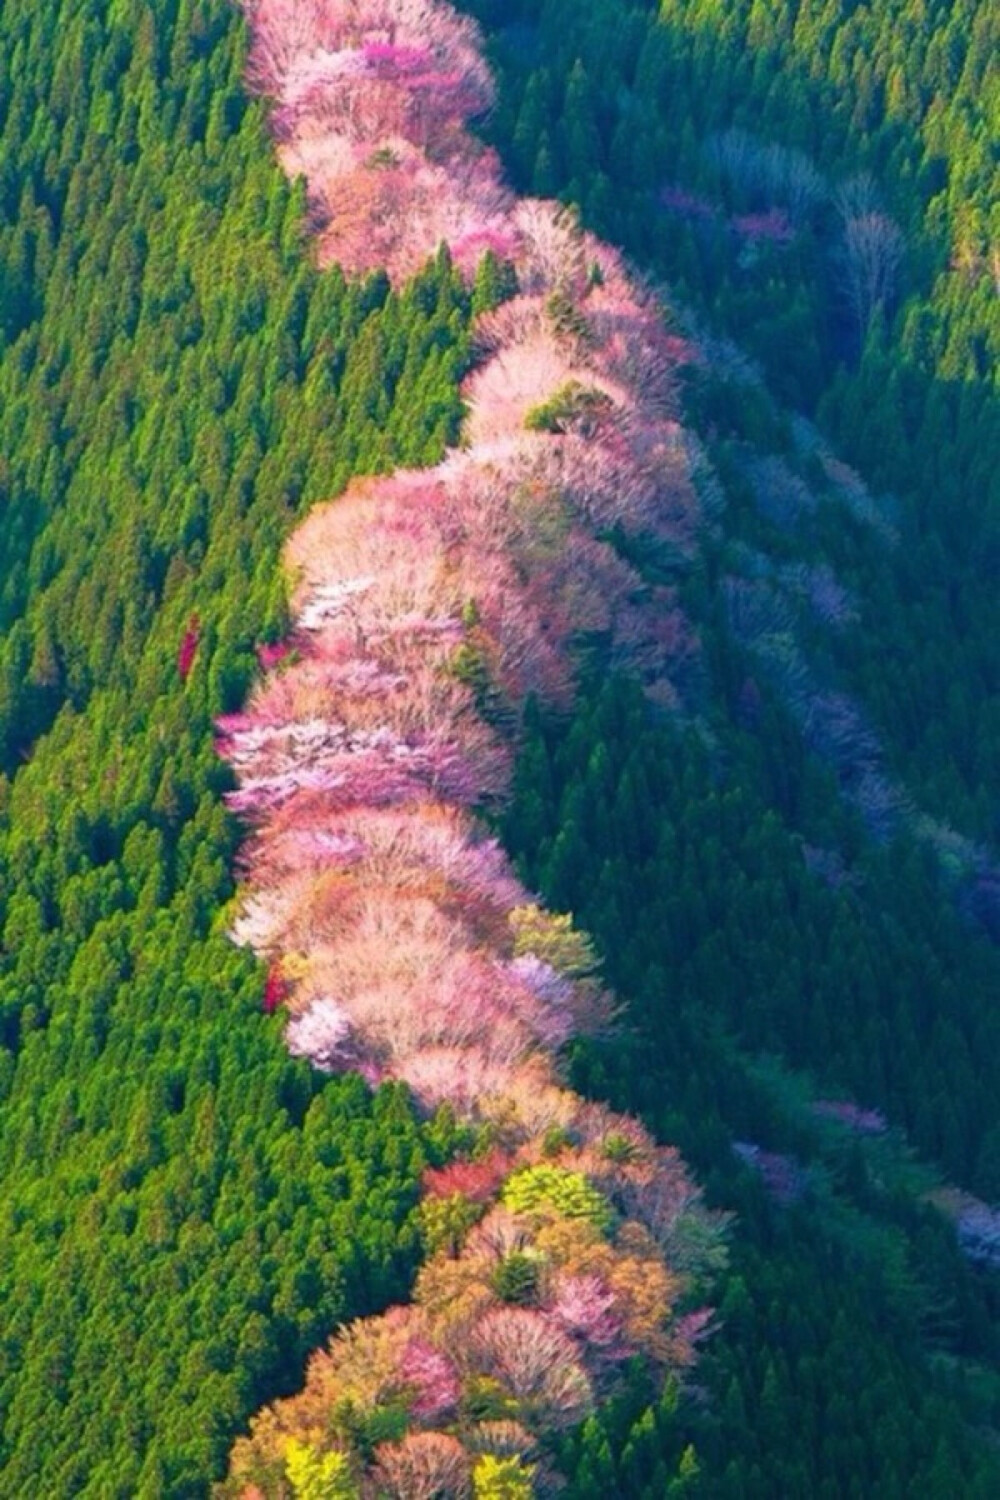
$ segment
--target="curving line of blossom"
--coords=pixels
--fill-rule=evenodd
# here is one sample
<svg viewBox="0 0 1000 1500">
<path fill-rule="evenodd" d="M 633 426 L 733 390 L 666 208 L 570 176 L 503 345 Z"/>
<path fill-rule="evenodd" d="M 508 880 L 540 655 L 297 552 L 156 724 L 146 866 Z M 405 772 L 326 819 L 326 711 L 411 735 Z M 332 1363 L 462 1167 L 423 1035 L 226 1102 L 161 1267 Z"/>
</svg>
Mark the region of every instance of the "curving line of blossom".
<svg viewBox="0 0 1000 1500">
<path fill-rule="evenodd" d="M 657 1375 L 689 1365 L 708 1319 L 696 1293 L 720 1258 L 720 1232 L 673 1148 L 658 1146 L 636 1121 L 585 1101 L 564 1086 L 561 1053 L 574 1036 L 602 1034 L 615 1018 L 588 938 L 530 897 L 480 816 L 505 796 L 525 701 L 568 707 L 582 653 L 634 672 L 654 700 L 673 705 L 698 674 L 698 645 L 670 589 L 648 586 L 607 537 L 629 531 L 690 549 L 699 523 L 689 441 L 675 419 L 674 369 L 690 352 L 665 331 L 655 300 L 629 277 L 620 259 L 551 204 L 515 202 L 464 125 L 491 97 L 475 28 L 437 0 L 258 0 L 250 6 L 253 78 L 272 95 L 285 164 L 307 172 L 325 254 L 358 271 L 382 263 L 397 274 L 420 264 L 444 237 L 461 265 L 500 245 L 515 265 L 519 293 L 477 325 L 478 365 L 467 381 L 464 447 L 433 469 L 356 482 L 340 500 L 313 510 L 288 545 L 295 625 L 288 642 L 261 655 L 266 671 L 242 713 L 220 720 L 218 747 L 239 778 L 228 803 L 248 824 L 234 937 L 268 960 L 267 1006 L 285 1005 L 289 1048 L 323 1068 L 406 1082 L 421 1111 L 450 1110 L 464 1142 L 455 1162 L 425 1173 L 420 1219 L 428 1254 L 411 1305 L 350 1325 L 312 1360 L 303 1392 L 262 1412 L 235 1448 L 224 1492 L 238 1495 L 525 1496 L 554 1487 L 549 1440 L 612 1392 L 636 1359 Z M 421 212 L 422 194 L 441 188 L 435 216 Z"/>
</svg>

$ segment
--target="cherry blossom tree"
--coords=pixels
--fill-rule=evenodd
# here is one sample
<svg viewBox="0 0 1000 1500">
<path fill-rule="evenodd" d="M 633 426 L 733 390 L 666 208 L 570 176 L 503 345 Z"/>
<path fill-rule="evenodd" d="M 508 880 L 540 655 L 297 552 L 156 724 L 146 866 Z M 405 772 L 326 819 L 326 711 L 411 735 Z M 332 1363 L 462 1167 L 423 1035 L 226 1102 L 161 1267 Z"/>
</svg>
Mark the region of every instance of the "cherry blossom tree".
<svg viewBox="0 0 1000 1500">
<path fill-rule="evenodd" d="M 474 1328 L 466 1354 L 476 1369 L 498 1381 L 514 1395 L 522 1421 L 526 1416 L 531 1424 L 549 1431 L 575 1425 L 593 1408 L 593 1387 L 582 1366 L 574 1341 L 538 1311 L 502 1306 L 487 1313 Z"/>
<path fill-rule="evenodd" d="M 616 1311 L 616 1299 L 614 1291 L 601 1277 L 594 1275 L 579 1276 L 563 1275 L 556 1282 L 555 1294 L 549 1312 L 553 1321 L 578 1344 L 582 1346 L 585 1356 L 595 1359 L 599 1364 L 620 1362 L 636 1352 L 625 1339 L 623 1322 Z"/>
<path fill-rule="evenodd" d="M 472 1493 L 469 1456 L 457 1438 L 435 1432 L 411 1433 L 398 1444 L 380 1444 L 375 1451 L 376 1464 L 374 1474 L 379 1493 L 401 1500 L 470 1500 Z"/>
<path fill-rule="evenodd" d="M 263 1007 L 266 1013 L 272 1013 L 287 1000 L 288 990 L 287 984 L 277 966 L 272 966 L 268 971 L 263 1000 Z"/>
<path fill-rule="evenodd" d="M 883 1135 L 888 1129 L 888 1123 L 884 1115 L 878 1110 L 864 1108 L 848 1100 L 831 1100 L 821 1099 L 814 1102 L 812 1106 L 813 1112 L 819 1116 L 833 1120 L 860 1134 L 872 1135 Z"/>
<path fill-rule="evenodd" d="M 433 1422 L 454 1411 L 461 1397 L 461 1384 L 456 1366 L 449 1357 L 423 1337 L 417 1335 L 407 1345 L 399 1366 L 399 1373 L 403 1381 L 414 1388 L 416 1395 L 410 1407 L 411 1414 L 420 1420 Z"/>
<path fill-rule="evenodd" d="M 905 239 L 899 227 L 881 207 L 877 187 L 869 173 L 853 177 L 840 185 L 834 195 L 834 203 L 841 218 L 842 240 L 837 258 L 840 288 L 852 315 L 859 342 L 863 340 L 877 308 L 889 308 L 895 294 L 898 274 L 905 252 Z"/>
<path fill-rule="evenodd" d="M 510 1169 L 512 1159 L 508 1153 L 494 1149 L 485 1157 L 473 1160 L 458 1160 L 440 1169 L 429 1168 L 424 1171 L 423 1184 L 425 1191 L 432 1196 L 447 1197 L 457 1193 L 475 1202 L 485 1202 L 495 1196 Z"/>
<path fill-rule="evenodd" d="M 882 213 L 867 213 L 845 220 L 841 264 L 843 290 L 852 312 L 859 338 L 863 338 L 877 309 L 886 308 L 891 304 L 895 294 L 899 269 L 905 252 L 905 239 L 899 227 L 889 216 Z"/>
</svg>

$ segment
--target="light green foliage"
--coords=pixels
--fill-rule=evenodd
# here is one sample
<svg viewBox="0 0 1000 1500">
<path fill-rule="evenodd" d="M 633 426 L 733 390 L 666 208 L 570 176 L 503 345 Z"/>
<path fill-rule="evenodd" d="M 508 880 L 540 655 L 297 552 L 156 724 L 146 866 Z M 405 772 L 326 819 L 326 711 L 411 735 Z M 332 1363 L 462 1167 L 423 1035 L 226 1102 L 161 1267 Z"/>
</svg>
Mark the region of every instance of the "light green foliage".
<svg viewBox="0 0 1000 1500">
<path fill-rule="evenodd" d="M 349 1462 L 344 1454 L 334 1451 L 323 1454 L 294 1438 L 288 1444 L 285 1454 L 286 1471 L 296 1500 L 358 1500 L 360 1490 L 351 1476 Z"/>
<path fill-rule="evenodd" d="M 604 1196 L 590 1185 L 582 1173 L 544 1163 L 517 1171 L 508 1178 L 502 1189 L 501 1201 L 512 1213 L 525 1214 L 556 1215 L 585 1220 L 606 1233 L 614 1222 L 613 1210 Z"/>
<path fill-rule="evenodd" d="M 593 974 L 599 965 L 592 942 L 587 933 L 578 929 L 570 914 L 550 912 L 536 905 L 515 908 L 510 914 L 509 921 L 514 934 L 515 955 L 533 954 L 561 973 L 573 978 L 585 978 Z"/>
<path fill-rule="evenodd" d="M 475 1500 L 530 1500 L 535 1493 L 532 1477 L 533 1469 L 514 1456 L 498 1457 L 487 1453 L 478 1461 L 473 1472 L 473 1489 Z"/>
<path fill-rule="evenodd" d="M 424 1251 L 427 1256 L 432 1256 L 445 1249 L 452 1253 L 457 1252 L 470 1228 L 482 1217 L 485 1208 L 460 1194 L 453 1194 L 445 1197 L 430 1196 L 423 1199 L 418 1207 L 417 1214 Z"/>
</svg>

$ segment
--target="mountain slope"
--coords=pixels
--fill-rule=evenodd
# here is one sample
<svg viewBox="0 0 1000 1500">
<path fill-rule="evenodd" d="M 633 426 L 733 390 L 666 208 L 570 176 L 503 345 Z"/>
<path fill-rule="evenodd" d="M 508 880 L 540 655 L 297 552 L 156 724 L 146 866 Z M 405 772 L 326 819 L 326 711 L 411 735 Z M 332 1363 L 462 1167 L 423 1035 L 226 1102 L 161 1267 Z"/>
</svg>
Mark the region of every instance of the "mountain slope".
<svg viewBox="0 0 1000 1500">
<path fill-rule="evenodd" d="M 819 410 L 889 506 L 838 466 L 813 429 L 787 419 L 742 355 L 690 323 L 687 409 L 716 465 L 699 549 L 615 543 L 670 610 L 647 687 L 668 658 L 685 719 L 664 726 L 632 687 L 591 681 L 571 718 L 531 711 L 504 836 L 532 887 L 586 919 L 636 1030 L 611 1045 L 573 1047 L 573 1088 L 642 1114 L 708 1177 L 714 1200 L 740 1209 L 719 1334 L 698 1375 L 707 1402 L 657 1398 L 642 1377 L 559 1446 L 572 1494 L 664 1495 L 670 1483 L 715 1495 L 996 1494 L 997 1311 L 987 1226 L 978 1268 L 962 1262 L 953 1229 L 925 1200 L 940 1184 L 878 1120 L 877 1104 L 962 1182 L 995 1196 L 1000 1162 L 989 1061 L 997 959 L 990 945 L 994 687 L 995 401 L 987 385 L 995 333 L 982 112 L 990 106 L 988 13 L 941 6 L 909 28 L 890 6 L 835 8 L 828 83 L 808 82 L 798 60 L 817 49 L 784 8 L 679 6 L 665 46 L 650 6 L 574 8 L 507 5 L 495 140 L 541 192 L 559 189 L 754 351 L 782 397 Z M 340 492 L 354 474 L 436 463 L 458 434 L 473 315 L 511 291 L 497 168 L 449 183 L 432 174 L 400 220 L 414 270 L 446 224 L 463 270 L 494 251 L 471 293 L 446 256 L 394 293 L 377 269 L 396 249 L 365 235 L 365 212 L 340 220 L 371 278 L 357 285 L 310 268 L 317 204 L 282 182 L 260 108 L 247 100 L 245 36 L 233 8 L 208 0 L 130 7 L 47 1 L 0 12 L 0 494 L 2 498 L 0 1138 L 0 1493 L 203 1495 L 252 1409 L 300 1386 L 305 1355 L 338 1323 L 404 1295 L 421 1254 L 411 1206 L 467 1140 L 445 1113 L 421 1125 L 401 1093 L 318 1076 L 287 1057 L 265 969 L 227 941 L 236 840 L 221 799 L 234 785 L 212 750 L 213 719 L 233 713 L 289 626 L 279 549 L 306 505 Z M 871 167 L 911 246 L 897 321 L 861 343 L 829 283 L 835 227 L 825 200 L 793 246 L 762 174 L 734 183 L 732 164 L 811 143 L 831 180 Z M 884 778 L 903 841 L 880 853 L 858 795 L 859 770 Z M 542 432 L 594 417 L 574 389 L 534 414 Z M 386 157 L 362 169 L 399 192 L 413 184 Z M 818 1086 L 751 1054 L 779 1046 Z M 472 224 L 447 218 L 469 186 L 479 192 Z M 889 80 L 885 39 L 907 35 Z M 544 8 L 545 76 L 532 26 Z M 738 136 L 767 117 L 764 144 Z M 803 717 L 820 686 L 825 714 Z M 854 115 L 830 128 L 841 98 Z"/>
<path fill-rule="evenodd" d="M 0 366 L 4 570 L 2 912 L 0 1096 L 3 1190 L 0 1290 L 0 1491 L 15 1494 L 201 1494 L 251 1407 L 299 1380 L 305 1353 L 340 1317 L 381 1303 L 404 1284 L 416 1247 L 405 1223 L 422 1167 L 442 1149 L 391 1089 L 373 1101 L 355 1080 L 320 1087 L 260 1013 L 264 973 L 215 931 L 230 890 L 234 837 L 220 800 L 228 779 L 212 751 L 212 716 L 237 703 L 256 668 L 255 648 L 285 620 L 277 550 L 301 502 L 337 490 L 355 470 L 437 456 L 455 421 L 466 312 L 434 269 L 410 298 L 314 274 L 304 245 L 302 204 L 273 164 L 261 116 L 242 90 L 245 53 L 241 20 L 226 4 L 162 4 L 138 16 L 117 4 L 6 5 L 0 18 L 4 330 Z"/>
<path fill-rule="evenodd" d="M 745 628 L 755 620 L 750 638 L 737 641 L 739 651 L 753 644 L 763 659 L 773 658 L 779 646 L 789 660 L 772 686 L 779 689 L 778 698 L 768 702 L 761 685 L 752 684 L 746 696 L 745 714 L 754 692 L 758 700 L 755 716 L 764 708 L 768 713 L 761 730 L 770 761 L 762 778 L 765 796 L 776 797 L 774 782 L 783 770 L 783 812 L 793 831 L 819 832 L 824 845 L 836 847 L 805 847 L 811 864 L 804 869 L 795 839 L 787 839 L 779 856 L 777 822 L 772 815 L 771 854 L 795 889 L 794 900 L 811 901 L 818 925 L 832 919 L 837 903 L 820 895 L 825 877 L 834 885 L 840 881 L 841 865 L 849 849 L 855 866 L 849 880 L 861 879 L 858 844 L 865 845 L 863 825 L 857 820 L 860 812 L 878 837 L 900 833 L 910 817 L 903 798 L 880 769 L 880 752 L 849 699 L 824 696 L 824 687 L 810 680 L 813 664 L 806 654 L 816 643 L 804 627 L 810 608 L 820 624 L 837 625 L 839 616 L 850 617 L 851 600 L 830 570 L 796 555 L 802 545 L 816 545 L 812 523 L 789 543 L 780 536 L 789 514 L 797 521 L 799 511 L 809 516 L 814 510 L 829 527 L 836 523 L 873 528 L 876 538 L 891 542 L 894 534 L 890 510 L 868 497 L 862 485 L 824 450 L 816 434 L 801 423 L 793 427 L 781 413 L 776 412 L 758 382 L 733 353 L 708 339 L 694 345 L 704 374 L 696 366 L 692 405 L 714 402 L 717 413 L 731 394 L 731 411 L 738 412 L 740 402 L 750 408 L 746 423 L 756 420 L 758 429 L 744 431 L 738 426 L 730 453 L 717 449 L 723 492 L 714 496 L 706 550 L 715 570 L 716 593 L 733 600 L 735 621 Z M 758 893 L 716 889 L 716 873 L 709 858 L 711 833 L 704 854 L 692 835 L 691 861 L 707 865 L 695 876 L 694 887 L 672 893 L 669 861 L 652 865 L 648 839 L 637 828 L 647 811 L 657 805 L 655 744 L 662 754 L 677 754 L 668 739 L 657 740 L 652 729 L 640 727 L 638 714 L 628 723 L 632 747 L 644 763 L 636 772 L 638 786 L 628 775 L 619 831 L 617 805 L 612 810 L 603 803 L 617 731 L 615 720 L 605 721 L 592 751 L 595 773 L 587 796 L 575 796 L 587 779 L 577 767 L 575 781 L 566 789 L 566 801 L 546 807 L 542 788 L 551 781 L 536 756 L 523 782 L 525 797 L 530 800 L 530 832 L 524 826 L 525 808 L 518 809 L 510 831 L 528 858 L 538 858 L 536 840 L 547 820 L 552 842 L 543 844 L 541 865 L 549 890 L 571 892 L 573 904 L 586 900 L 599 926 L 610 962 L 627 973 L 626 988 L 634 994 L 644 985 L 661 992 L 670 988 L 670 978 L 639 977 L 652 961 L 658 946 L 665 960 L 671 946 L 660 936 L 655 919 L 649 930 L 649 946 L 631 936 L 630 906 L 636 902 L 629 885 L 636 879 L 636 861 L 644 857 L 655 889 L 665 888 L 662 899 L 671 899 L 679 917 L 687 909 L 690 921 L 697 905 L 711 906 L 691 935 L 696 945 L 714 937 L 732 945 L 732 952 L 712 954 L 713 967 L 701 970 L 707 996 L 717 1004 L 730 994 L 740 1027 L 748 1032 L 748 1041 L 759 1044 L 782 1034 L 787 1042 L 794 1040 L 802 1061 L 802 1044 L 819 1047 L 822 1054 L 822 1034 L 810 1036 L 809 1026 L 789 1019 L 777 1023 L 774 1002 L 744 1020 L 739 990 L 746 987 L 746 972 L 739 969 L 748 956 L 747 945 L 757 937 L 753 926 L 740 927 L 749 905 L 759 926 L 760 956 L 755 949 L 751 984 L 762 989 L 767 983 L 787 994 L 789 1005 L 800 1005 L 806 984 L 802 974 L 790 965 L 782 966 L 776 933 L 766 954 L 767 924 L 760 920 L 766 903 L 776 911 L 775 890 Z M 963 1475 L 962 1481 L 988 1493 L 991 1481 L 988 1455 L 963 1431 L 958 1409 L 945 1399 L 924 1394 L 923 1385 L 932 1377 L 929 1363 L 912 1326 L 923 1298 L 905 1281 L 915 1258 L 922 1275 L 928 1269 L 927 1252 L 915 1244 L 918 1230 L 934 1241 L 949 1269 L 934 1272 L 961 1282 L 964 1274 L 953 1248 L 948 1248 L 949 1230 L 930 1211 L 913 1206 L 908 1217 L 876 1197 L 867 1199 L 855 1184 L 846 1195 L 846 1202 L 836 1192 L 829 1202 L 821 1192 L 816 1205 L 818 1226 L 799 1225 L 806 1247 L 796 1258 L 789 1244 L 775 1277 L 792 1285 L 809 1276 L 806 1266 L 841 1255 L 848 1246 L 861 1263 L 856 1277 L 822 1310 L 816 1300 L 811 1312 L 818 1329 L 837 1306 L 838 1316 L 855 1318 L 859 1336 L 875 1360 L 884 1359 L 884 1381 L 887 1382 L 884 1397 L 894 1408 L 901 1424 L 900 1439 L 891 1450 L 876 1456 L 879 1426 L 875 1421 L 864 1429 L 864 1460 L 854 1457 L 859 1464 L 877 1464 L 880 1484 L 886 1493 L 904 1493 L 916 1473 L 925 1474 L 944 1493 Z M 339 137 L 348 130 L 343 122 L 350 116 L 352 129 L 361 117 L 366 128 L 389 129 L 400 113 L 380 95 L 368 114 L 363 86 L 376 65 L 383 71 L 378 75 L 388 90 L 385 70 L 389 69 L 393 86 L 406 88 L 400 81 L 403 65 L 380 52 L 349 70 L 335 35 L 322 55 L 318 50 L 316 68 L 287 60 L 287 73 L 279 80 L 284 89 L 288 78 L 310 77 L 316 92 L 295 94 L 295 103 L 281 103 L 276 118 L 286 160 L 308 168 L 314 208 L 323 236 L 324 253 L 336 259 L 339 245 L 346 245 L 345 254 L 369 253 L 366 236 L 355 236 L 355 227 L 335 206 L 342 200 L 368 202 L 379 190 L 368 179 L 388 170 L 391 178 L 394 163 L 388 161 L 388 148 L 373 154 L 373 137 L 362 136 L 351 159 L 338 148 Z M 280 1434 L 304 1430 L 303 1423 L 313 1420 L 317 1402 L 334 1402 L 339 1382 L 346 1379 L 347 1345 L 334 1344 L 330 1360 L 318 1359 L 305 1397 L 263 1417 L 252 1447 L 240 1448 L 236 1473 L 268 1488 L 281 1482 L 274 1464 L 280 1450 Z M 733 1485 L 739 1483 L 739 1462 L 747 1463 L 746 1483 L 761 1483 L 761 1493 L 770 1493 L 775 1483 L 824 1483 L 844 1466 L 837 1424 L 828 1440 L 812 1453 L 810 1470 L 804 1467 L 804 1454 L 768 1450 L 762 1457 L 763 1472 L 751 1463 L 745 1448 L 747 1434 L 737 1423 L 729 1423 L 728 1440 L 737 1445 L 740 1460 L 729 1454 Z M 832 985 L 847 978 L 863 990 L 866 944 L 873 938 L 889 892 L 882 886 L 875 887 L 875 870 L 865 871 L 867 887 L 860 917 L 845 899 L 839 918 L 846 928 L 856 927 L 852 965 L 833 948 L 816 954 L 822 984 Z M 530 370 L 529 339 L 516 343 L 508 356 L 510 370 L 501 386 L 487 373 L 475 376 L 468 386 L 474 404 L 470 429 L 474 446 L 486 432 L 493 438 L 510 438 L 504 425 L 504 398 L 526 380 L 524 366 Z M 704 1092 L 720 1085 L 724 1054 L 709 1045 L 701 1056 L 698 1076 L 688 1079 L 692 1114 L 685 1118 L 675 1109 L 668 1128 L 694 1137 L 696 1110 L 707 1108 L 719 1117 L 715 1130 L 732 1114 Z M 811 1198 L 820 1162 L 814 1170 L 798 1166 L 790 1156 L 781 1156 L 740 1141 L 746 1159 L 758 1164 L 765 1181 L 780 1182 L 782 1195 L 795 1203 L 808 1185 Z M 643 1478 L 640 1466 L 629 1474 L 628 1460 L 622 1458 L 624 1467 L 606 1470 L 599 1479 L 591 1465 L 614 1464 L 610 1454 L 601 1460 L 589 1434 L 573 1462 L 580 1466 L 575 1481 L 587 1492 L 606 1493 L 612 1471 L 617 1485 L 638 1486 L 639 1493 L 650 1474 Z M 887 977 L 894 963 L 903 965 L 895 979 L 902 995 L 916 970 L 908 966 L 924 964 L 918 934 L 912 930 L 894 940 L 882 970 Z M 799 1134 L 798 1148 L 834 1161 L 846 1146 L 843 1138 L 809 1143 L 802 1100 L 780 1128 Z M 755 781 L 761 770 L 747 761 L 749 746 L 731 733 L 721 720 L 710 719 L 712 733 L 725 744 L 725 754 L 740 757 L 736 770 L 731 763 L 727 770 L 737 783 L 742 776 Z M 795 727 L 784 717 L 791 707 L 812 745 L 842 777 L 843 797 L 795 745 Z M 932 904 L 940 903 L 932 946 L 942 947 L 962 935 L 943 886 L 925 892 Z M 440 220 L 431 220 L 444 230 L 451 218 L 461 224 L 463 235 L 468 223 L 462 219 L 460 208 L 469 201 L 462 195 L 470 178 L 482 195 L 483 181 L 474 171 L 457 170 L 452 173 L 458 207 L 442 207 Z M 732 847 L 739 815 L 730 821 L 725 844 L 726 859 L 733 857 L 737 871 L 742 860 L 760 858 L 754 844 L 760 836 L 753 820 L 767 817 L 763 807 L 750 816 L 745 851 Z M 488 232 L 511 248 L 510 208 L 501 194 L 486 195 L 494 213 Z M 879 1117 L 843 1101 L 825 1106 L 836 1117 L 882 1133 L 886 1127 Z M 758 516 L 755 531 L 735 508 L 735 485 L 751 477 Z M 810 943 L 818 940 L 802 922 L 802 912 L 788 912 L 785 940 L 801 948 L 804 960 Z M 325 89 L 335 96 L 345 75 L 362 92 L 353 111 L 326 103 Z M 391 250 L 404 263 L 409 250 L 406 213 L 390 223 Z M 816 1403 L 835 1397 L 838 1379 L 832 1350 L 824 1381 L 816 1389 Z M 691 572 L 691 560 L 646 553 L 645 563 Z M 769 1124 L 772 1135 L 778 1129 L 777 1100 L 768 1098 L 770 1090 L 758 1087 L 757 1111 L 763 1106 L 774 1114 Z M 670 1018 L 686 1036 L 692 1049 L 697 1028 L 697 1000 L 686 1020 Z M 696 690 L 685 706 L 707 708 L 703 673 L 687 683 Z M 365 640 L 378 618 L 365 604 L 357 613 L 356 626 Z M 403 200 L 420 180 L 420 151 L 402 186 Z M 560 432 L 568 417 L 553 401 L 546 407 L 546 420 L 558 423 L 550 430 Z M 336 511 L 330 517 L 326 550 L 336 559 L 344 550 L 334 544 L 337 526 Z M 665 1436 L 664 1454 L 671 1446 L 672 1421 L 664 1408 L 661 1436 Z M 972 964 L 982 960 L 989 969 L 989 948 L 975 944 L 970 955 Z M 312 570 L 311 585 L 325 596 L 332 583 Z M 418 212 L 414 221 L 416 238 L 435 232 Z M 511 415 L 515 427 L 532 408 L 514 401 Z M 655 1440 L 646 1444 L 655 1477 L 672 1471 L 656 1467 Z M 608 862 L 620 836 L 626 852 L 620 864 Z M 713 1463 L 725 1462 L 725 1449 L 707 1441 Z M 693 759 L 687 774 L 687 796 L 692 797 L 697 776 Z M 295 931 L 278 912 L 277 927 L 260 928 L 264 932 Z M 696 812 L 682 803 L 674 810 L 682 825 Z M 256 710 L 266 721 L 273 712 L 266 694 Z M 917 830 L 937 850 L 941 836 L 932 830 Z M 738 1076 L 747 1068 L 746 1059 L 730 1060 L 730 1071 Z M 725 649 L 716 627 L 710 630 L 713 652 Z M 707 1157 L 723 1170 L 717 1139 Z M 748 1076 L 742 1086 L 745 1110 L 754 1088 Z M 960 1333 L 967 1349 L 975 1336 L 970 1322 Z M 324 13 L 335 34 L 339 14 L 335 7 Z M 888 1253 L 891 1276 L 881 1270 L 876 1255 Z M 490 459 L 502 469 L 510 454 L 493 452 Z M 301 1033 L 304 1046 L 310 1003 L 307 995 Z M 626 1426 L 627 1450 L 646 1418 L 631 1431 Z M 569 743 L 577 754 L 587 742 L 579 735 Z M 797 807 L 805 780 L 810 805 Z M 600 889 L 607 904 L 592 902 L 592 890 Z M 786 704 L 782 686 L 799 687 Z M 729 675 L 740 663 L 735 653 L 726 665 Z M 782 752 L 796 756 L 785 768 L 780 766 Z M 588 307 L 584 298 L 577 309 L 582 324 Z M 347 1000 L 347 1015 L 356 1015 L 356 1001 Z M 889 1220 L 891 1227 L 871 1221 L 868 1214 Z M 595 1061 L 593 1079 L 603 1077 L 600 1062 Z M 661 1057 L 661 1078 L 672 1071 Z M 722 916 L 736 896 L 732 918 Z M 776 551 L 784 569 L 780 574 L 772 556 Z M 551 741 L 559 745 L 559 730 L 552 729 Z M 739 547 L 740 528 L 750 533 Z M 859 1011 L 866 1020 L 872 1001 Z M 793 1340 L 788 1341 L 797 1358 L 801 1353 Z M 698 598 L 692 587 L 687 592 L 693 603 Z M 588 871 L 582 888 L 577 877 Z M 883 1342 L 893 1351 L 877 1351 Z M 756 542 L 757 552 L 751 553 L 749 543 Z M 802 619 L 792 619 L 793 606 Z M 253 733 L 254 715 L 246 729 Z M 754 1275 L 763 1276 L 758 1261 Z M 713 923 L 724 931 L 712 934 Z M 882 1306 L 883 1327 L 876 1309 Z M 745 1387 L 752 1400 L 758 1393 Z M 300 40 L 307 53 L 310 41 Z M 244 734 L 243 726 L 236 727 L 237 736 Z M 353 1046 L 353 1030 L 346 1033 Z M 862 1085 L 871 1088 L 871 1076 Z"/>
</svg>

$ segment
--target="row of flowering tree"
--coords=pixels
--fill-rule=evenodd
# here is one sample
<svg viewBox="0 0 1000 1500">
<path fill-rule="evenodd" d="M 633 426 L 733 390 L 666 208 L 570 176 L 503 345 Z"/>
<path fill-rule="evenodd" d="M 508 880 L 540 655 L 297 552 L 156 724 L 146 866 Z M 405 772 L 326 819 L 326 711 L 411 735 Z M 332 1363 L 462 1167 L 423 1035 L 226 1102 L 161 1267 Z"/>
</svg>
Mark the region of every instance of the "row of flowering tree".
<svg viewBox="0 0 1000 1500">
<path fill-rule="evenodd" d="M 584 1101 L 564 1086 L 562 1056 L 571 1038 L 606 1032 L 615 1016 L 587 936 L 534 902 L 481 818 L 505 796 L 525 702 L 568 707 L 581 655 L 633 672 L 657 702 L 674 705 L 698 674 L 698 644 L 670 589 L 649 584 L 610 539 L 627 533 L 690 550 L 699 524 L 689 440 L 675 418 L 674 371 L 692 352 L 665 329 L 657 303 L 610 251 L 553 204 L 515 201 L 464 125 L 489 105 L 490 85 L 474 27 L 435 0 L 260 0 L 251 5 L 254 80 L 275 99 L 275 126 L 287 167 L 307 174 L 325 254 L 358 272 L 377 264 L 403 275 L 446 239 L 459 266 L 502 253 L 516 273 L 516 295 L 479 320 L 463 445 L 436 467 L 366 480 L 308 516 L 288 545 L 294 625 L 288 640 L 261 653 L 264 674 L 243 711 L 218 722 L 218 748 L 238 776 L 228 804 L 247 824 L 233 936 L 267 960 L 266 1008 L 286 1008 L 288 1046 L 323 1069 L 405 1082 L 422 1111 L 450 1110 L 465 1144 L 451 1165 L 426 1174 L 420 1217 L 428 1256 L 411 1305 L 349 1326 L 312 1360 L 304 1392 L 263 1412 L 234 1451 L 225 1493 L 239 1495 L 522 1496 L 547 1490 L 551 1435 L 583 1419 L 637 1361 L 658 1374 L 685 1369 L 707 1320 L 699 1292 L 718 1257 L 720 1233 L 673 1149 L 656 1145 L 636 1122 Z"/>
</svg>

